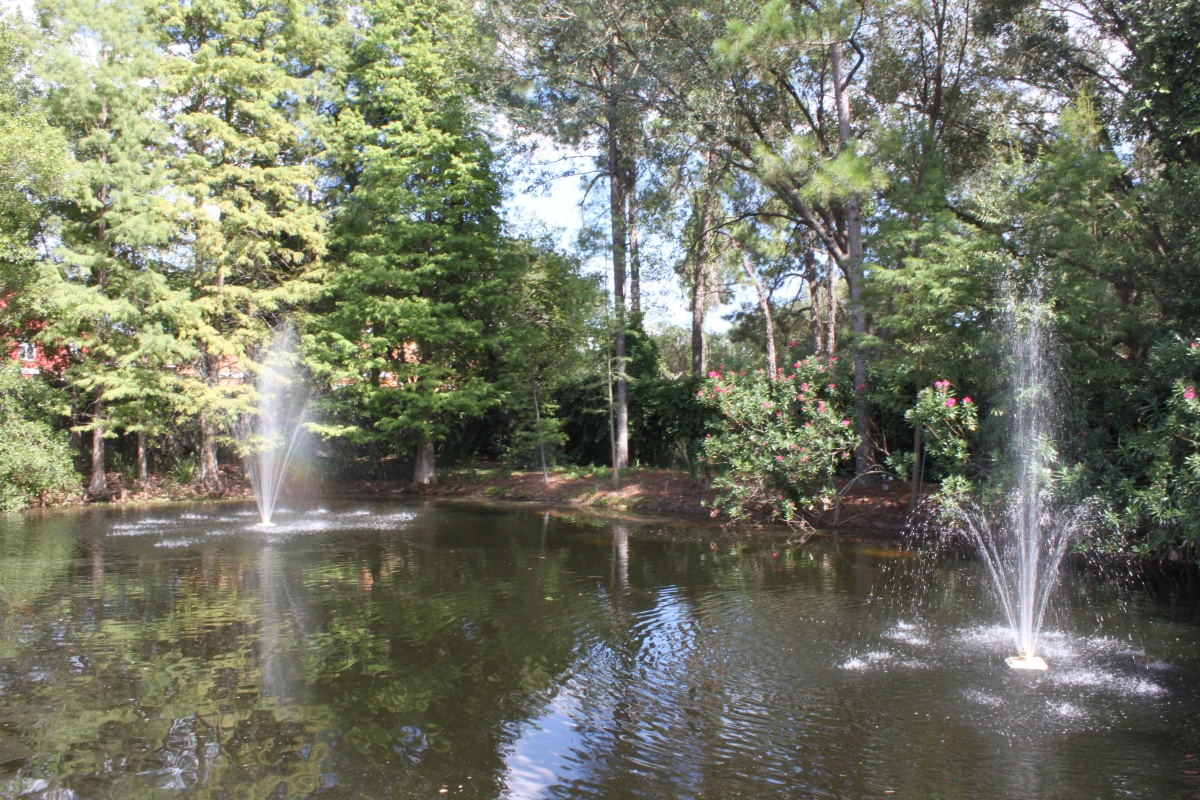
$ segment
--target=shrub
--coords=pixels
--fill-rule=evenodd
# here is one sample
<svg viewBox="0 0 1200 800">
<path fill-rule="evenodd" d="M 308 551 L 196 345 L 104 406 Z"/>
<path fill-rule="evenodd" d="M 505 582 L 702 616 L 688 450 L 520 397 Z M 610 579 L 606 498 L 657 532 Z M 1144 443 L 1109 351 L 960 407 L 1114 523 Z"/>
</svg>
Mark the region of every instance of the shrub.
<svg viewBox="0 0 1200 800">
<path fill-rule="evenodd" d="M 24 379 L 16 366 L 0 367 L 0 510 L 13 511 L 27 507 L 35 500 L 44 501 L 46 497 L 76 491 L 81 484 L 73 466 L 72 456 L 65 432 L 55 430 L 46 418 L 54 414 L 57 398 L 41 381 Z"/>
<path fill-rule="evenodd" d="M 735 520 L 761 515 L 795 524 L 805 522 L 805 516 L 831 504 L 836 492 L 832 477 L 858 443 L 849 421 L 837 400 L 836 384 L 832 378 L 833 362 L 805 359 L 794 363 L 790 372 L 782 368 L 772 377 L 759 370 L 749 374 L 744 371 L 711 372 L 696 396 L 719 414 L 703 442 L 703 458 L 715 471 L 712 484 L 717 494 L 714 505 Z"/>
</svg>

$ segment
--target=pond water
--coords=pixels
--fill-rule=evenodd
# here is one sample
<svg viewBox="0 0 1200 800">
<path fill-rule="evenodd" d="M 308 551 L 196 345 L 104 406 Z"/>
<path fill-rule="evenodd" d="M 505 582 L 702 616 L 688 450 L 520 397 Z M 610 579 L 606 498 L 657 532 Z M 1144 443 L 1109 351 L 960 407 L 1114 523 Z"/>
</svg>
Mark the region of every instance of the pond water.
<svg viewBox="0 0 1200 800">
<path fill-rule="evenodd" d="M 0 798 L 436 798 L 867 798 L 1168 798 L 1200 795 L 1200 613 L 1188 597 L 1115 588 L 1094 577 L 1071 575 L 1063 587 L 1041 651 L 1052 666 L 1047 673 L 1014 672 L 1003 665 L 1010 648 L 979 565 L 970 560 L 912 558 L 885 543 L 743 541 L 707 528 L 621 523 L 459 506 L 359 504 L 280 514 L 280 527 L 260 530 L 254 509 L 228 505 L 0 520 Z"/>
</svg>

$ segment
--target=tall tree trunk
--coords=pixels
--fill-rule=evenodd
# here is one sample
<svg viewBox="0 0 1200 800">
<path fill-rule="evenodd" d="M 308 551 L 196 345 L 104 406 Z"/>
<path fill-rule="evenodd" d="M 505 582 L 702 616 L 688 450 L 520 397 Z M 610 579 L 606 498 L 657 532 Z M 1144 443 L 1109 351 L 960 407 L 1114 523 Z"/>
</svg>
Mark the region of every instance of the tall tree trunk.
<svg viewBox="0 0 1200 800">
<path fill-rule="evenodd" d="M 809 323 L 810 331 L 812 336 L 815 356 L 822 359 L 826 357 L 825 348 L 824 313 L 822 303 L 822 295 L 824 291 L 817 268 L 815 255 L 811 248 L 806 250 L 803 257 L 804 269 L 803 275 L 810 298 L 811 304 L 811 311 Z"/>
<path fill-rule="evenodd" d="M 642 311 L 640 293 L 640 264 L 638 219 L 639 209 L 637 194 L 637 160 L 631 153 L 628 157 L 628 165 L 623 174 L 626 184 L 624 188 L 627 210 L 627 232 L 629 244 L 630 279 L 630 306 L 632 318 L 635 326 L 640 326 Z"/>
<path fill-rule="evenodd" d="M 835 286 L 836 272 L 831 262 L 827 269 L 827 314 L 825 351 L 828 358 L 834 357 L 836 351 L 837 335 L 837 306 Z"/>
<path fill-rule="evenodd" d="M 770 299 L 753 265 L 751 256 L 748 250 L 743 249 L 743 268 L 755 287 L 764 316 L 764 324 L 766 339 L 768 374 L 769 379 L 773 380 L 777 373 L 777 362 L 772 313 L 770 309 Z"/>
<path fill-rule="evenodd" d="M 413 484 L 420 486 L 427 486 L 436 484 L 436 474 L 435 451 L 433 442 L 427 438 L 422 437 L 419 441 L 416 450 L 413 478 Z"/>
<path fill-rule="evenodd" d="M 532 386 L 532 396 L 535 413 L 535 427 L 538 437 L 538 445 L 540 460 L 540 464 L 543 475 L 544 486 L 548 486 L 548 472 L 545 445 L 540 416 L 540 408 L 537 391 L 537 385 L 535 381 Z"/>
<path fill-rule="evenodd" d="M 621 150 L 619 139 L 616 96 L 610 94 L 607 127 L 608 162 L 610 173 L 610 211 L 615 317 L 614 343 L 616 378 L 616 437 L 613 468 L 617 470 L 627 467 L 629 462 L 628 425 L 628 381 L 627 377 L 625 296 L 626 258 L 626 200 L 623 181 L 620 174 Z"/>
<path fill-rule="evenodd" d="M 97 398 L 94 403 L 93 417 L 95 424 L 92 433 L 91 475 L 88 490 L 92 496 L 104 496 L 108 494 L 108 486 L 105 471 L 105 450 L 103 418 L 103 408 L 101 400 Z"/>
<path fill-rule="evenodd" d="M 216 491 L 221 488 L 218 468 L 217 429 L 210 410 L 204 410 L 200 416 L 201 439 L 200 462 L 200 484 L 205 491 Z M 219 383 L 219 359 L 205 350 L 201 357 L 204 373 L 204 380 L 209 392 L 214 392 Z M 217 280 L 217 288 L 219 292 L 223 285 L 223 271 L 218 267 Z"/>
<path fill-rule="evenodd" d="M 614 489 L 620 489 L 620 479 L 619 470 L 616 466 L 617 462 L 617 444 L 615 413 L 615 404 L 613 390 L 613 375 L 611 351 L 606 347 L 605 351 L 606 361 L 606 384 L 608 395 L 608 418 L 610 433 L 610 453 L 613 465 L 612 482 Z"/>
<path fill-rule="evenodd" d="M 692 373 L 696 375 L 702 375 L 706 372 L 707 352 L 707 341 L 703 325 L 706 311 L 708 289 L 707 284 L 708 272 L 707 265 L 702 257 L 698 257 L 693 264 L 692 331 L 691 341 L 692 345 Z"/>
<path fill-rule="evenodd" d="M 867 331 L 866 313 L 861 299 L 862 289 L 862 260 L 863 248 L 860 198 L 852 192 L 844 202 L 847 243 L 847 256 L 843 265 L 849 290 L 852 319 L 856 422 L 856 431 L 861 441 L 856 451 L 856 475 L 862 475 L 872 467 L 874 454 L 869 425 L 869 413 L 867 393 L 867 367 L 862 347 Z M 844 151 L 851 139 L 849 80 L 845 68 L 842 42 L 834 42 L 829 48 L 837 112 L 840 147 Z"/>
<path fill-rule="evenodd" d="M 913 448 L 913 465 L 910 478 L 911 478 L 909 510 L 915 510 L 920 498 L 920 484 L 923 477 L 921 453 L 922 449 L 922 429 L 920 423 L 916 423 L 914 427 Z"/>
<path fill-rule="evenodd" d="M 706 159 L 706 169 L 704 173 L 705 186 L 701 187 L 700 202 L 700 217 L 693 257 L 692 295 L 692 373 L 700 376 L 706 372 L 707 363 L 707 343 L 704 327 L 704 321 L 709 299 L 709 288 L 708 283 L 711 270 L 708 262 L 709 258 L 710 231 L 712 224 L 712 193 L 710 187 L 712 154 L 707 154 Z"/>
<path fill-rule="evenodd" d="M 147 482 L 148 475 L 147 439 L 145 430 L 141 430 L 137 432 L 137 472 L 139 482 L 143 484 Z"/>
</svg>

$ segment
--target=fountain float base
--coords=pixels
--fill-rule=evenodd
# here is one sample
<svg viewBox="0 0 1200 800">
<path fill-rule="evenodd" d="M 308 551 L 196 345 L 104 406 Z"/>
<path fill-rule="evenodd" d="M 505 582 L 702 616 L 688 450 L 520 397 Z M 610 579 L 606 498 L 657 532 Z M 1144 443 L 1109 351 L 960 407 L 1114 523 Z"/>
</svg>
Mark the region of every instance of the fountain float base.
<svg viewBox="0 0 1200 800">
<path fill-rule="evenodd" d="M 1047 663 L 1040 657 L 1034 655 L 1031 650 L 1023 650 L 1019 656 L 1014 656 L 1006 658 L 1005 662 L 1011 669 L 1034 670 L 1044 671 L 1048 669 Z"/>
</svg>

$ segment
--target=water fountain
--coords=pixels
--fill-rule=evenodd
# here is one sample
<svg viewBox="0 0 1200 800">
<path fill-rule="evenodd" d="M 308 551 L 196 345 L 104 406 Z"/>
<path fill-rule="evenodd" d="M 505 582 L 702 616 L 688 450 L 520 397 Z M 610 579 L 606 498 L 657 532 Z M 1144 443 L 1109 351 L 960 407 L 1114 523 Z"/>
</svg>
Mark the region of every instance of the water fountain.
<svg viewBox="0 0 1200 800">
<path fill-rule="evenodd" d="M 276 336 L 260 369 L 258 383 L 259 406 L 255 424 L 247 429 L 241 438 L 245 454 L 244 459 L 259 511 L 261 525 L 269 527 L 283 486 L 288 466 L 301 435 L 308 404 L 308 392 L 300 385 L 296 337 L 293 331 L 284 331 Z"/>
<path fill-rule="evenodd" d="M 1036 654 L 1037 642 L 1052 591 L 1058 582 L 1061 563 L 1074 537 L 1088 522 L 1093 511 L 1090 503 L 1071 505 L 1054 501 L 1052 470 L 1058 459 L 1057 446 L 1061 431 L 1056 372 L 1046 307 L 1035 292 L 1029 300 L 1013 300 L 1008 309 L 1007 341 L 1012 383 L 1010 401 L 1007 409 L 1010 472 L 1007 487 L 996 507 L 979 506 L 957 510 L 954 514 L 984 561 L 1013 638 L 1018 653 L 1005 661 L 1013 669 L 1045 670 L 1048 664 Z"/>
</svg>

